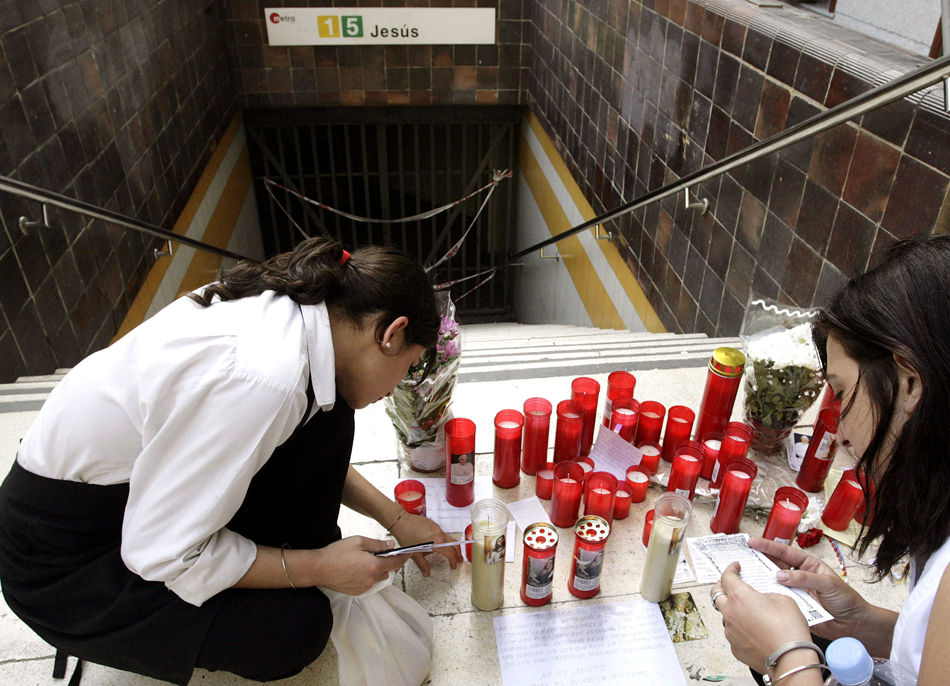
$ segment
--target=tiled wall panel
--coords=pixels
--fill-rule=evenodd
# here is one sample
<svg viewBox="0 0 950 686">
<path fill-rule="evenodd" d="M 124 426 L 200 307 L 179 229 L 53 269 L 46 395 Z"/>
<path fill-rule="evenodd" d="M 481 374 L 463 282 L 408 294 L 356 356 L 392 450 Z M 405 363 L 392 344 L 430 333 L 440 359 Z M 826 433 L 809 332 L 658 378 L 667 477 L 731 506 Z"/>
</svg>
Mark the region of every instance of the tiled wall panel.
<svg viewBox="0 0 950 686">
<path fill-rule="evenodd" d="M 760 8 L 740 0 L 528 0 L 530 73 L 526 85 L 529 101 L 594 208 L 601 213 L 744 148 L 912 68 L 925 59 L 841 28 L 823 17 L 786 5 L 780 10 Z M 701 185 L 695 192 L 710 201 L 712 211 L 704 215 L 684 210 L 682 196 L 657 203 L 617 220 L 623 239 L 619 247 L 667 329 L 726 336 L 738 333 L 749 291 L 806 307 L 821 303 L 851 276 L 866 269 L 881 249 L 899 238 L 945 231 L 950 221 L 950 119 L 942 112 L 936 87 Z"/>
<path fill-rule="evenodd" d="M 236 96 L 225 27 L 225 0 L 182 0 L 80 1 L 53 0 L 6 3 L 0 15 L 0 174 L 171 229 L 218 139 L 230 121 Z M 160 243 L 129 231 L 52 208 L 50 227 L 21 235 L 17 222 L 21 215 L 39 219 L 40 206 L 0 192 L 0 383 L 20 375 L 49 373 L 55 368 L 73 365 L 86 354 L 109 344 L 154 259 L 151 248 Z"/>
</svg>

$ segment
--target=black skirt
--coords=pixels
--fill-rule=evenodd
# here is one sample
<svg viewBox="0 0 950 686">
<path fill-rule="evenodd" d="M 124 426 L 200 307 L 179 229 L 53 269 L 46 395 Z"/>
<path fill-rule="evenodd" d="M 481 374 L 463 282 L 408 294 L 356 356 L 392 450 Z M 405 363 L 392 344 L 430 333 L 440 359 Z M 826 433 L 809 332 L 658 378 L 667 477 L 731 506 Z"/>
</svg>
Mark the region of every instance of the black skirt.
<svg viewBox="0 0 950 686">
<path fill-rule="evenodd" d="M 120 556 L 122 522 L 129 492 L 128 483 L 104 486 L 52 479 L 32 474 L 16 463 L 0 488 L 0 582 L 8 607 L 42 638 L 59 650 L 82 659 L 179 684 L 187 684 L 195 667 L 228 670 L 245 677 L 264 681 L 296 674 L 320 654 L 328 638 L 333 619 L 326 597 L 316 589 L 282 590 L 228 589 L 196 607 L 180 599 L 162 583 L 146 581 L 126 568 Z M 354 432 L 353 410 L 338 396 L 333 411 L 319 412 L 273 453 L 251 482 L 243 504 L 227 527 L 261 545 L 307 549 L 322 548 L 341 537 L 337 522 Z M 281 635 L 281 626 L 297 640 Z"/>
</svg>

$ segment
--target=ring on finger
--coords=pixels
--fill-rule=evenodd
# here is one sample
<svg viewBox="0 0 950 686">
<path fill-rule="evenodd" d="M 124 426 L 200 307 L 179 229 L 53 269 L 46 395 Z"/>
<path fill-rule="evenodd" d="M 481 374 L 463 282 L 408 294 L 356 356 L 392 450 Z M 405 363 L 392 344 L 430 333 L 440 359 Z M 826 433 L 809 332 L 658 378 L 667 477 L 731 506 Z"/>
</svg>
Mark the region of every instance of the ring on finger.
<svg viewBox="0 0 950 686">
<path fill-rule="evenodd" d="M 720 597 L 726 595 L 726 593 L 720 590 L 713 594 L 711 598 L 711 601 L 713 605 L 714 609 L 721 612 L 716 604 L 716 600 Z"/>
</svg>

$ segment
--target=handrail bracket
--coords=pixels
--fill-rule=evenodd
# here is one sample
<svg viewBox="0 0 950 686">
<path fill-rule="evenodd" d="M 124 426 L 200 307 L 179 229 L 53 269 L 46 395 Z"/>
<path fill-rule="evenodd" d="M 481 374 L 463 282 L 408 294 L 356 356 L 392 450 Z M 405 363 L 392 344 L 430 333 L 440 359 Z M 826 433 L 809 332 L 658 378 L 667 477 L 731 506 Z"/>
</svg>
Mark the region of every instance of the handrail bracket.
<svg viewBox="0 0 950 686">
<path fill-rule="evenodd" d="M 28 235 L 30 230 L 36 229 L 49 228 L 48 204 L 44 203 L 42 205 L 42 221 L 31 221 L 25 216 L 20 216 L 18 223 L 22 234 L 24 235 Z"/>
</svg>

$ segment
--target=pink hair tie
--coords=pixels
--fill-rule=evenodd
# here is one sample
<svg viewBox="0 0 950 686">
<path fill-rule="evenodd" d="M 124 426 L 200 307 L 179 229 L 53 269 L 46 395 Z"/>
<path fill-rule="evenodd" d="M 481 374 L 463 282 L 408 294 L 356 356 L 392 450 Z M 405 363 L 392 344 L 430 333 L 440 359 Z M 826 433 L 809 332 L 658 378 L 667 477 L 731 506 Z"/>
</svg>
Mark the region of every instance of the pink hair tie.
<svg viewBox="0 0 950 686">
<path fill-rule="evenodd" d="M 338 262 L 338 265 L 341 266 L 345 265 L 348 260 L 350 259 L 351 255 L 347 250 L 342 250 L 342 255 Z"/>
</svg>

